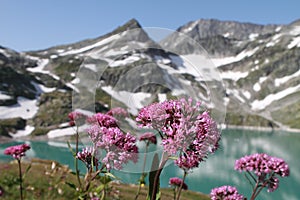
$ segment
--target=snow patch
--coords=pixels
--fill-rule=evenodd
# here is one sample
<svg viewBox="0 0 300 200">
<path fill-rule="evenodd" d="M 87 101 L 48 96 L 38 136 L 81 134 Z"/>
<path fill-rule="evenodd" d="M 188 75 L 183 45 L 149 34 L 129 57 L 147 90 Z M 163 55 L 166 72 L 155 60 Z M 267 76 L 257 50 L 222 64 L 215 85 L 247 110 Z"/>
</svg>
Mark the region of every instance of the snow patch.
<svg viewBox="0 0 300 200">
<path fill-rule="evenodd" d="M 8 57 L 12 56 L 8 53 L 6 52 L 8 51 L 4 51 L 6 50 L 0 48 L 0 53 L 7 57 Z"/>
<path fill-rule="evenodd" d="M 76 127 L 69 127 L 67 128 L 55 129 L 48 132 L 47 134 L 48 138 L 53 138 L 65 136 L 68 136 L 76 134 Z M 79 132 L 83 131 L 88 127 L 84 126 L 80 126 L 78 130 Z"/>
<path fill-rule="evenodd" d="M 291 35 L 299 35 L 300 33 L 300 26 L 295 26 L 290 32 Z"/>
<path fill-rule="evenodd" d="M 256 39 L 259 35 L 258 33 L 252 33 L 249 35 L 249 39 L 252 41 Z"/>
<path fill-rule="evenodd" d="M 276 28 L 275 31 L 278 32 L 283 28 L 280 26 Z"/>
<path fill-rule="evenodd" d="M 163 57 L 161 56 L 156 56 L 158 55 L 154 56 L 154 58 L 158 63 L 165 64 L 166 65 L 171 63 L 171 60 Z"/>
<path fill-rule="evenodd" d="M 111 36 L 100 41 L 88 46 L 82 47 L 84 48 L 77 49 L 73 49 L 69 51 L 61 53 L 60 52 L 60 56 L 64 56 L 67 55 L 83 53 L 84 52 L 92 49 L 96 47 L 104 45 L 114 40 L 116 40 L 120 38 L 120 35 L 114 35 L 112 36 Z"/>
<path fill-rule="evenodd" d="M 102 90 L 106 92 L 114 98 L 123 103 L 129 108 L 129 112 L 135 115 L 138 113 L 138 109 L 140 109 L 146 105 L 143 102 L 145 99 L 151 97 L 151 94 L 147 93 L 140 92 L 136 93 L 133 93 L 125 91 L 114 91 L 112 87 L 110 86 L 104 86 L 106 87 L 102 87 Z"/>
<path fill-rule="evenodd" d="M 10 136 L 14 138 L 22 137 L 30 135 L 33 131 L 34 131 L 35 127 L 28 125 L 27 125 L 24 130 L 18 130 L 16 133 L 12 134 L 14 133 L 9 133 Z"/>
<path fill-rule="evenodd" d="M 248 99 L 252 98 L 251 97 L 251 93 L 248 91 L 244 91 L 242 92 L 244 96 Z"/>
<path fill-rule="evenodd" d="M 95 72 L 97 72 L 96 64 L 85 64 L 84 67 L 85 68 L 89 69 Z"/>
<path fill-rule="evenodd" d="M 244 78 L 248 76 L 249 72 L 245 72 L 231 71 L 226 71 L 228 72 L 223 72 L 221 73 L 221 77 L 224 79 L 228 79 L 232 80 L 237 81 L 242 78 Z"/>
<path fill-rule="evenodd" d="M 75 83 L 75 85 L 80 83 L 80 78 L 76 77 L 75 79 L 71 81 L 72 87 Z"/>
<path fill-rule="evenodd" d="M 32 100 L 22 97 L 18 97 L 17 99 L 18 103 L 14 105 L 10 106 L 0 106 L 0 119 L 4 119 L 20 117 L 24 119 L 30 119 L 34 117 L 38 110 L 37 101 L 36 99 Z"/>
<path fill-rule="evenodd" d="M 300 70 L 291 75 L 286 76 L 281 78 L 277 78 L 274 80 L 276 88 L 277 87 L 281 85 L 281 84 L 285 83 L 290 80 L 290 79 L 299 77 L 300 75 Z"/>
<path fill-rule="evenodd" d="M 12 99 L 12 97 L 6 94 L 4 94 L 1 90 L 0 92 L 0 100 L 8 100 Z"/>
<path fill-rule="evenodd" d="M 300 85 L 297 86 L 288 88 L 279 92 L 275 94 L 271 94 L 267 96 L 262 100 L 255 100 L 251 105 L 253 110 L 262 110 L 264 109 L 273 102 L 277 100 L 279 100 L 299 90 L 300 89 Z"/>
<path fill-rule="evenodd" d="M 240 95 L 238 90 L 234 89 L 227 89 L 227 93 L 230 94 L 231 94 L 239 100 L 240 102 L 245 103 L 245 101 Z"/>
<path fill-rule="evenodd" d="M 116 60 L 110 63 L 109 66 L 111 67 L 115 67 L 128 65 L 133 63 L 141 59 L 140 58 L 138 55 L 132 55 L 122 60 Z"/>
<path fill-rule="evenodd" d="M 30 83 L 33 85 L 38 93 L 39 94 L 44 93 L 48 93 L 52 92 L 56 90 L 56 88 L 49 88 L 41 84 L 39 84 L 35 82 L 31 81 Z"/>
<path fill-rule="evenodd" d="M 40 59 L 36 57 L 28 56 L 27 57 L 34 60 L 38 60 L 38 65 L 37 67 L 29 68 L 25 68 L 29 71 L 35 73 L 40 73 L 47 74 L 53 77 L 54 79 L 59 80 L 61 79 L 56 75 L 51 73 L 50 71 L 44 70 L 45 66 L 49 63 L 49 59 Z"/>
<path fill-rule="evenodd" d="M 260 77 L 259 79 L 259 83 L 262 83 L 268 79 L 268 77 L 264 76 L 265 77 Z"/>
<path fill-rule="evenodd" d="M 228 31 L 227 33 L 223 34 L 223 37 L 227 38 L 231 35 Z"/>
<path fill-rule="evenodd" d="M 219 80 L 220 78 L 219 74 L 217 73 L 213 70 L 210 68 L 214 67 L 213 63 L 206 57 L 202 55 L 190 54 L 191 55 L 177 56 L 170 56 L 171 59 L 173 63 L 177 64 L 178 67 L 177 72 L 183 74 L 183 73 L 190 74 L 197 78 L 196 80 L 201 81 Z"/>
<path fill-rule="evenodd" d="M 167 95 L 165 94 L 158 94 L 158 98 L 159 102 L 163 102 L 167 100 Z"/>
<path fill-rule="evenodd" d="M 300 47 L 300 36 L 294 38 L 293 39 L 289 44 L 287 47 L 289 49 L 291 49 L 297 46 L 298 47 Z"/>
<path fill-rule="evenodd" d="M 78 93 L 79 93 L 79 89 L 76 87 L 71 83 L 66 83 L 67 86 L 72 89 Z"/>
<path fill-rule="evenodd" d="M 214 64 L 218 67 L 224 65 L 225 65 L 236 62 L 240 61 L 245 58 L 247 57 L 251 57 L 259 48 L 260 47 L 257 47 L 252 50 L 245 50 L 240 53 L 236 56 L 228 57 L 219 58 L 215 58 L 211 59 Z"/>
<path fill-rule="evenodd" d="M 261 88 L 260 83 L 255 83 L 253 86 L 253 90 L 257 92 L 261 90 Z"/>
</svg>

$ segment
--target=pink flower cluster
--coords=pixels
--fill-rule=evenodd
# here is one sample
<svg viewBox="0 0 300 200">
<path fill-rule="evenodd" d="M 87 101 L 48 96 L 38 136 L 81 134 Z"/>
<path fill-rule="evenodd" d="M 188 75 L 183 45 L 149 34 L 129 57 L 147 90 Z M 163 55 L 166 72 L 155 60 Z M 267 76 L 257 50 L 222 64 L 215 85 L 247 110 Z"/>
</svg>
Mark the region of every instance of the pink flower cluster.
<svg viewBox="0 0 300 200">
<path fill-rule="evenodd" d="M 272 192 L 278 188 L 279 180 L 275 175 L 280 175 L 278 176 L 284 177 L 289 176 L 290 170 L 289 172 L 289 167 L 285 161 L 283 159 L 275 157 L 270 156 L 264 153 L 259 154 L 258 153 L 246 156 L 245 156 L 235 161 L 235 170 L 244 171 L 254 171 L 255 175 L 258 176 L 258 180 L 263 183 L 267 181 L 268 192 Z"/>
<path fill-rule="evenodd" d="M 214 153 L 219 146 L 218 143 L 220 139 L 220 133 L 214 120 L 212 119 L 207 111 L 201 112 L 200 107 L 200 103 L 193 104 L 192 99 L 183 99 L 179 100 L 171 100 L 160 103 L 154 103 L 141 109 L 136 120 L 141 127 L 145 126 L 150 128 L 154 128 L 160 132 L 164 149 L 169 155 L 178 155 L 179 157 L 175 162 L 179 167 L 188 170 L 195 167 L 198 167 L 199 163 L 207 157 L 209 153 Z"/>
<path fill-rule="evenodd" d="M 87 118 L 86 117 L 83 113 L 75 111 L 74 111 L 68 114 L 69 121 L 70 119 L 69 124 L 71 126 L 75 126 L 76 124 L 76 120 L 83 119 Z"/>
<path fill-rule="evenodd" d="M 212 189 L 210 194 L 211 200 L 241 200 L 246 199 L 243 195 L 239 194 L 236 188 L 232 186 L 223 186 L 216 188 Z"/>
<path fill-rule="evenodd" d="M 116 107 L 114 108 L 113 108 L 106 113 L 108 115 L 110 115 L 116 118 L 123 117 L 128 117 L 128 114 L 126 110 L 120 107 Z"/>
<path fill-rule="evenodd" d="M 182 188 L 182 189 L 187 190 L 188 188 L 187 184 L 185 183 L 184 183 L 182 179 L 177 177 L 172 177 L 174 178 L 170 178 L 169 181 L 169 185 L 177 187 L 181 187 L 180 186 L 182 183 L 183 182 Z"/>
<path fill-rule="evenodd" d="M 25 152 L 30 149 L 30 146 L 27 144 L 20 144 L 22 145 L 11 146 L 7 148 L 4 150 L 4 154 L 9 155 L 10 155 L 14 158 L 18 160 L 22 159 L 21 158 L 21 157 L 25 156 Z"/>
<path fill-rule="evenodd" d="M 113 168 L 118 170 L 122 169 L 122 165 L 128 163 L 129 159 L 130 160 L 136 163 L 138 160 L 138 148 L 136 145 L 136 138 L 129 133 L 123 133 L 118 127 L 116 122 L 117 122 L 115 118 L 109 115 L 105 114 L 98 113 L 88 119 L 89 123 L 91 123 L 91 127 L 87 131 L 95 146 L 97 148 L 103 149 L 105 152 L 105 156 L 101 161 L 105 166 L 108 171 Z"/>
<path fill-rule="evenodd" d="M 84 163 L 89 170 L 92 166 L 98 166 L 98 159 L 96 158 L 95 151 L 93 147 L 87 147 L 82 150 L 82 151 L 77 153 L 76 157 Z"/>
<path fill-rule="evenodd" d="M 264 153 L 258 154 L 258 153 L 246 156 L 245 156 L 235 161 L 235 170 L 244 171 L 254 171 L 257 176 L 261 176 L 264 174 L 268 174 L 273 173 L 277 174 L 282 177 L 289 176 L 289 168 L 287 164 L 283 159 L 270 156 Z"/>
<path fill-rule="evenodd" d="M 113 116 L 106 114 L 100 113 L 96 113 L 96 114 L 92 116 L 87 118 L 87 121 L 88 123 L 97 125 L 101 127 L 107 127 L 105 128 L 113 127 L 117 127 L 118 125 L 117 126 L 117 121 Z"/>
<path fill-rule="evenodd" d="M 140 134 L 139 140 L 142 141 L 147 141 L 145 142 L 149 141 L 150 143 L 157 144 L 157 139 L 155 135 L 156 134 L 154 134 L 151 132 L 147 132 L 143 133 L 141 136 Z"/>
</svg>

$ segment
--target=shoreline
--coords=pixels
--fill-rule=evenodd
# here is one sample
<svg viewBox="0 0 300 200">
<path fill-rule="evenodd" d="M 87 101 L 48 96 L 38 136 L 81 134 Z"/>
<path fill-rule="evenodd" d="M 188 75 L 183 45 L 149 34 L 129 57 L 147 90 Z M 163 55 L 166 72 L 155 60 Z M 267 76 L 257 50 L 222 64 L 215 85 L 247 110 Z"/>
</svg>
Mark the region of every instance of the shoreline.
<svg viewBox="0 0 300 200">
<path fill-rule="evenodd" d="M 283 132 L 300 133 L 300 129 L 288 128 L 280 128 L 264 127 L 248 126 L 231 125 L 226 125 L 224 129 L 222 126 L 222 130 L 234 129 L 243 130 L 251 130 L 255 131 L 270 132 L 275 131 L 279 132 L 279 131 Z"/>
<path fill-rule="evenodd" d="M 72 136 L 76 135 L 75 134 L 71 135 L 67 134 L 63 135 L 60 135 L 56 137 L 48 137 L 47 133 L 46 135 L 32 137 L 29 135 L 22 137 L 12 137 L 0 136 L 0 144 L 2 144 L 17 141 L 26 141 L 24 140 L 31 141 L 51 141 L 58 142 L 67 141 L 71 141 L 73 140 Z M 277 132 L 281 131 L 282 132 L 295 133 L 299 133 L 300 135 L 300 129 L 285 128 L 285 129 L 278 128 L 264 127 L 247 126 L 229 125 L 224 126 L 220 127 L 221 131 L 228 130 L 235 130 L 233 129 L 240 130 L 249 130 L 254 131 L 269 132 L 273 132 L 273 131 Z"/>
</svg>

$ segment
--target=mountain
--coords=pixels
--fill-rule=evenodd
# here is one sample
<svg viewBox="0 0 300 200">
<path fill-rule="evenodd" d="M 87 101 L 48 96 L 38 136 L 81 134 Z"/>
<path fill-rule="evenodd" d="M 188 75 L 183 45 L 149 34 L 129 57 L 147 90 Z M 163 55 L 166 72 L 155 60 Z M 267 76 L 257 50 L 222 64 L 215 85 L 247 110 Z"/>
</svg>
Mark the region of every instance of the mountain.
<svg viewBox="0 0 300 200">
<path fill-rule="evenodd" d="M 287 25 L 266 25 L 266 26 L 244 23 L 213 20 L 200 20 L 186 24 L 176 31 L 182 32 L 204 47 L 208 52 L 221 74 L 223 81 L 226 86 L 227 117 L 226 119 L 228 124 L 244 124 L 253 125 L 261 123 L 263 125 L 278 126 L 282 128 L 290 127 L 299 128 L 299 123 L 300 104 L 299 100 L 300 78 L 300 20 Z M 188 48 L 190 41 L 181 40 L 176 38 L 176 33 L 160 42 L 170 49 L 178 49 L 181 54 L 185 55 L 195 54 L 194 48 Z"/>
<path fill-rule="evenodd" d="M 135 115 L 142 106 L 157 100 L 163 101 L 168 98 L 173 98 L 184 95 L 190 95 L 200 100 L 216 113 L 212 113 L 218 118 L 224 118 L 225 105 L 227 109 L 225 123 L 231 125 L 277 127 L 285 129 L 294 128 L 300 128 L 299 122 L 300 104 L 299 99 L 300 93 L 300 20 L 287 25 L 259 25 L 248 23 L 212 20 L 199 20 L 188 23 L 158 43 L 154 41 L 136 20 L 132 19 L 122 26 L 103 36 L 93 39 L 84 40 L 76 43 L 52 47 L 44 50 L 25 52 L 20 53 L 0 46 L 0 135 L 15 137 L 27 135 L 46 135 L 54 137 L 62 133 L 71 134 L 75 131 L 67 125 L 67 114 L 74 108 L 89 111 L 107 111 L 110 107 L 121 106 L 127 109 L 131 115 Z"/>
</svg>

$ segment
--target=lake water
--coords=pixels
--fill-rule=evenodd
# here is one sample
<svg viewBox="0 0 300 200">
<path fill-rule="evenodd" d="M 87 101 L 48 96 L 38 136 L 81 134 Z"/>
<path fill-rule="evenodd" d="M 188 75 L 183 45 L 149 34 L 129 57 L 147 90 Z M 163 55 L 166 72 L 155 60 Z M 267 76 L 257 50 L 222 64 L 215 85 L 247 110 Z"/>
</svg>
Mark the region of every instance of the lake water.
<svg viewBox="0 0 300 200">
<path fill-rule="evenodd" d="M 242 156 L 254 153 L 266 153 L 270 155 L 283 158 L 289 164 L 291 173 L 289 177 L 285 178 L 280 178 L 279 188 L 274 193 L 267 193 L 265 189 L 257 199 L 266 200 L 300 200 L 300 162 L 299 158 L 300 148 L 300 133 L 274 132 L 263 132 L 243 130 L 224 130 L 222 133 L 221 148 L 213 155 L 212 155 L 188 176 L 186 181 L 190 190 L 198 191 L 209 194 L 212 188 L 226 184 L 236 186 L 240 193 L 244 194 L 249 197 L 251 187 L 242 173 L 234 170 L 234 162 Z M 72 169 L 74 162 L 68 149 L 66 143 L 61 142 L 47 142 L 27 141 L 33 148 L 27 153 L 28 157 L 37 157 L 43 159 L 48 159 L 55 160 L 63 164 L 68 164 Z M 127 183 L 136 183 L 140 175 L 133 172 L 135 168 L 141 168 L 141 162 L 137 165 L 129 165 L 121 172 L 115 174 Z M 182 171 L 170 164 L 163 170 L 161 184 L 164 187 L 168 187 L 168 178 L 176 176 L 182 176 Z M 8 156 L 3 155 L 3 149 L 16 143 L 10 143 L 8 144 L 1 144 L 0 149 L 0 161 L 8 161 L 12 159 Z M 80 167 L 84 170 L 83 166 Z"/>
</svg>

